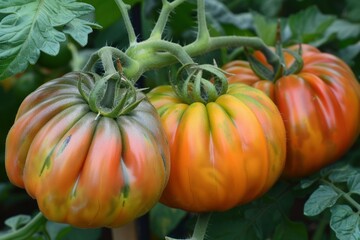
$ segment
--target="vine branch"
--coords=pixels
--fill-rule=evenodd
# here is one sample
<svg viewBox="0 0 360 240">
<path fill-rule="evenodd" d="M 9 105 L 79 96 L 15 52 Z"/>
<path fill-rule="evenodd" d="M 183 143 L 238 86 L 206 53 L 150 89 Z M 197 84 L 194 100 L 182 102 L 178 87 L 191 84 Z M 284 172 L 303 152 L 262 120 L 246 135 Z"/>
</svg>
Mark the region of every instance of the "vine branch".
<svg viewBox="0 0 360 240">
<path fill-rule="evenodd" d="M 352 198 L 350 194 L 345 192 L 340 188 L 336 186 L 336 185 L 329 181 L 325 179 L 321 179 L 320 182 L 324 183 L 326 185 L 331 187 L 336 192 L 341 196 L 356 209 L 359 214 L 360 211 L 360 204 Z"/>
<path fill-rule="evenodd" d="M 163 32 L 168 21 L 169 16 L 172 11 L 179 5 L 185 1 L 186 0 L 175 0 L 172 2 L 171 3 L 166 0 L 163 0 L 162 3 L 163 4 L 162 7 L 160 14 L 155 26 L 154 27 L 149 38 L 150 39 L 154 40 L 157 39 L 161 39 Z"/>
<path fill-rule="evenodd" d="M 45 224 L 47 220 L 40 211 L 31 221 L 21 228 L 9 233 L 2 235 L 0 235 L 0 240 L 15 240 L 13 239 L 22 240 L 26 240 L 28 239 L 35 233 Z"/>
<path fill-rule="evenodd" d="M 130 46 L 136 44 L 137 41 L 135 32 L 129 16 L 128 11 L 130 8 L 130 6 L 126 4 L 121 0 L 115 0 L 116 3 L 120 11 L 125 24 L 125 25 L 128 35 L 129 42 Z"/>
</svg>

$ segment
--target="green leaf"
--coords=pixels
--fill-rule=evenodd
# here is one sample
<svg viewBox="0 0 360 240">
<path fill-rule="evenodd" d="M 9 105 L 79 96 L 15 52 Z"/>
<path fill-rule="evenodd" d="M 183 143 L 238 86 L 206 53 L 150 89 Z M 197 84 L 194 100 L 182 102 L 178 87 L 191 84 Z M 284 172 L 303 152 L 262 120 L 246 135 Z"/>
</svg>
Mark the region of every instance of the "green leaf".
<svg viewBox="0 0 360 240">
<path fill-rule="evenodd" d="M 359 174 L 358 170 L 355 169 L 355 168 L 348 164 L 344 165 L 340 165 L 337 167 L 333 168 L 329 168 L 328 177 L 331 182 L 338 183 L 347 182 L 349 178 L 351 176 Z"/>
<path fill-rule="evenodd" d="M 158 237 L 163 238 L 176 228 L 176 227 L 186 215 L 187 213 L 184 211 L 177 209 L 166 207 L 165 205 L 158 203 L 150 212 L 150 227 L 151 229 Z"/>
<path fill-rule="evenodd" d="M 25 70 L 29 64 L 35 64 L 39 57 L 41 51 L 50 55 L 54 56 L 58 54 L 60 47 L 60 43 L 66 40 L 66 34 L 70 35 L 76 41 L 83 46 L 87 44 L 87 35 L 92 31 L 91 27 L 96 28 L 100 28 L 100 26 L 80 18 L 92 12 L 94 9 L 91 5 L 77 2 L 73 0 L 60 1 L 52 0 L 43 1 L 39 0 L 16 0 L 12 1 L 4 1 L 0 3 L 0 13 L 8 15 L 2 19 L 0 23 L 0 80 Z"/>
<path fill-rule="evenodd" d="M 47 221 L 46 226 L 46 230 L 50 237 L 50 239 L 59 240 L 60 240 L 70 232 L 72 228 L 71 226 L 67 224 L 57 223 L 51 221 Z"/>
<path fill-rule="evenodd" d="M 360 34 L 360 23 L 353 23 L 345 20 L 339 19 L 338 19 L 327 29 L 326 33 L 327 35 L 336 34 L 337 38 L 340 40 L 344 40 L 358 37 Z"/>
<path fill-rule="evenodd" d="M 12 231 L 14 231 L 20 228 L 25 225 L 29 222 L 30 222 L 31 218 L 31 217 L 27 215 L 24 215 L 20 214 L 22 215 L 17 215 L 9 218 L 5 220 L 5 225 L 11 228 Z"/>
<path fill-rule="evenodd" d="M 360 54 L 360 41 L 358 41 L 358 42 L 352 45 L 350 45 L 343 49 L 339 52 L 339 56 L 345 61 L 349 64 L 353 63 L 355 58 Z"/>
<path fill-rule="evenodd" d="M 96 22 L 100 24 L 104 29 L 108 28 L 109 26 L 113 24 L 120 19 L 120 15 L 121 17 L 120 11 L 117 6 L 115 1 L 107 1 L 105 5 L 103 0 L 83 0 L 81 1 L 92 5 L 95 9 L 95 18 Z"/>
<path fill-rule="evenodd" d="M 347 185 L 349 189 L 349 192 L 352 193 L 360 194 L 360 174 L 358 174 L 350 176 L 347 182 Z"/>
<path fill-rule="evenodd" d="M 292 33 L 292 38 L 298 42 L 309 43 L 316 46 L 320 46 L 322 44 L 327 40 L 327 36 L 325 34 L 326 31 L 336 18 L 330 15 L 326 15 L 322 14 L 316 6 L 312 6 L 289 17 L 288 22 L 290 28 Z"/>
<path fill-rule="evenodd" d="M 319 214 L 327 208 L 333 206 L 341 195 L 335 192 L 335 190 L 329 186 L 324 185 L 320 185 L 318 189 L 314 191 L 306 202 L 304 208 L 304 214 L 307 216 L 314 216 Z"/>
<path fill-rule="evenodd" d="M 253 26 L 253 22 L 252 15 L 249 13 L 245 13 L 235 14 L 230 11 L 225 4 L 222 3 L 217 0 L 207 0 L 206 2 L 205 0 L 206 6 L 206 13 L 208 18 L 210 22 L 215 28 L 219 32 L 224 32 L 221 28 L 222 23 L 223 24 L 228 24 L 233 25 L 240 29 L 248 29 Z"/>
<path fill-rule="evenodd" d="M 254 20 L 254 25 L 256 33 L 267 45 L 274 46 L 276 41 L 277 25 L 277 21 L 274 21 L 274 19 L 271 19 L 260 14 L 252 11 L 252 15 Z"/>
<path fill-rule="evenodd" d="M 70 231 L 66 231 L 65 233 L 61 233 L 56 240 L 85 240 L 83 239 L 90 240 L 96 240 L 100 239 L 101 235 L 101 228 L 90 229 L 86 229 L 71 227 Z"/>
<path fill-rule="evenodd" d="M 308 239 L 307 229 L 304 223 L 300 222 L 293 222 L 286 218 L 284 218 L 284 220 L 281 224 L 277 226 L 273 237 L 272 239 L 275 240 L 304 240 Z"/>
<path fill-rule="evenodd" d="M 237 208 L 225 212 L 219 213 L 213 213 L 211 220 L 210 218 L 209 226 L 206 233 L 207 239 L 216 240 L 232 240 L 237 239 L 256 240 L 260 240 L 258 234 L 259 228 L 256 228 L 255 224 L 248 220 L 243 218 Z"/>
<path fill-rule="evenodd" d="M 313 177 L 309 178 L 303 179 L 300 181 L 300 185 L 302 189 L 304 189 L 308 188 L 318 181 L 320 179 L 317 177 Z"/>
<path fill-rule="evenodd" d="M 336 235 L 339 240 L 356 240 L 360 239 L 360 220 L 359 215 L 358 213 L 354 213 L 353 211 L 349 206 L 345 205 L 336 205 L 331 209 L 331 213 L 330 226 L 334 231 Z"/>
<path fill-rule="evenodd" d="M 345 8 L 346 16 L 349 20 L 354 21 L 360 22 L 360 13 L 359 15 L 360 9 L 360 1 L 358 0 L 346 0 L 347 5 L 346 6 Z"/>
</svg>

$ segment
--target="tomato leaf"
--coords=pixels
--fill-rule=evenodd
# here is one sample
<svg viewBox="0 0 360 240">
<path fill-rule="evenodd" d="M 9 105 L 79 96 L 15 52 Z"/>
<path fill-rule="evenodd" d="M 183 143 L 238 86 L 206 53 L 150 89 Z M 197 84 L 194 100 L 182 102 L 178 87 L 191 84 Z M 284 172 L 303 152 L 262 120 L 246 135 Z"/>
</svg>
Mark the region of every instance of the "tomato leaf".
<svg viewBox="0 0 360 240">
<path fill-rule="evenodd" d="M 331 213 L 330 226 L 334 231 L 336 235 L 339 240 L 353 240 L 360 239 L 360 218 L 358 213 L 353 212 L 353 211 L 349 206 L 345 205 L 336 205 L 331 209 Z"/>
<path fill-rule="evenodd" d="M 253 26 L 253 22 L 252 15 L 249 13 L 245 13 L 235 14 L 230 11 L 225 4 L 222 3 L 217 0 L 207 0 L 206 3 L 206 13 L 210 24 L 219 32 L 225 32 L 222 28 L 222 24 L 229 24 L 234 26 L 238 28 L 239 29 L 248 29 L 252 27 Z"/>
<path fill-rule="evenodd" d="M 70 232 L 72 228 L 71 226 L 67 224 L 57 223 L 50 221 L 49 220 L 46 224 L 46 231 L 49 235 L 51 240 L 52 239 L 56 239 L 56 240 L 60 239 L 64 239 L 64 235 L 65 236 Z"/>
<path fill-rule="evenodd" d="M 276 227 L 275 232 L 273 238 L 275 240 L 304 240 L 308 239 L 307 229 L 304 223 L 298 222 L 294 222 L 284 217 L 284 221 Z"/>
<path fill-rule="evenodd" d="M 360 53 L 360 41 L 358 41 L 358 42 L 352 45 L 350 45 L 345 48 L 341 50 L 340 49 L 339 55 L 341 58 L 349 64 L 354 65 L 354 60 Z"/>
<path fill-rule="evenodd" d="M 331 36 L 329 35 L 335 34 L 339 40 L 345 40 L 351 38 L 355 38 L 359 36 L 360 34 L 360 23 L 353 23 L 342 19 L 338 19 L 332 23 L 329 27 L 326 32 L 326 35 Z"/>
<path fill-rule="evenodd" d="M 358 174 L 358 171 L 350 165 L 349 164 L 345 164 L 347 165 L 340 166 L 331 170 L 328 177 L 330 181 L 338 183 L 347 182 L 349 178 L 353 176 Z"/>
<path fill-rule="evenodd" d="M 359 16 L 360 8 L 360 1 L 356 0 L 346 0 L 347 6 L 346 4 L 345 11 L 348 19 L 352 21 L 355 21 L 360 22 L 360 14 Z"/>
<path fill-rule="evenodd" d="M 252 12 L 252 15 L 254 20 L 254 24 L 255 30 L 257 34 L 265 43 L 265 44 L 273 46 L 275 45 L 277 28 L 277 22 L 273 19 L 271 19 L 256 12 Z"/>
<path fill-rule="evenodd" d="M 9 218 L 5 220 L 5 225 L 11 228 L 12 231 L 14 231 L 20 228 L 25 225 L 29 222 L 30 222 L 31 218 L 31 217 L 27 215 L 23 215 L 21 214 Z"/>
<path fill-rule="evenodd" d="M 163 238 L 171 232 L 181 221 L 186 215 L 186 212 L 179 209 L 170 208 L 165 206 L 165 205 L 158 203 L 150 212 L 150 227 L 151 229 L 158 237 Z"/>
<path fill-rule="evenodd" d="M 349 178 L 347 182 L 347 185 L 349 189 L 349 192 L 352 193 L 360 194 L 360 174 L 355 174 L 357 175 L 353 175 L 350 177 Z"/>
<path fill-rule="evenodd" d="M 319 214 L 327 208 L 333 206 L 341 195 L 338 194 L 334 189 L 329 186 L 325 185 L 320 185 L 318 189 L 314 191 L 305 204 L 304 209 L 304 214 L 307 216 L 314 216 Z"/>
<path fill-rule="evenodd" d="M 327 38 L 324 33 L 333 22 L 336 18 L 334 16 L 322 14 L 316 6 L 312 6 L 289 17 L 288 22 L 290 28 L 292 33 L 292 38 L 297 41 L 303 43 L 309 43 L 315 46 L 319 46 L 325 42 Z"/>
<path fill-rule="evenodd" d="M 35 64 L 39 57 L 41 51 L 50 55 L 54 56 L 58 54 L 60 47 L 60 43 L 66 40 L 66 34 L 70 35 L 73 39 L 83 46 L 87 44 L 87 36 L 92 30 L 92 28 L 100 28 L 100 26 L 80 18 L 92 12 L 94 9 L 91 5 L 83 3 L 79 3 L 74 0 L 60 1 L 50 0 L 46 1 L 34 0 L 17 0 L 15 1 L 2 1 L 0 4 L 0 12 L 7 15 L 0 21 L 0 80 L 25 70 L 29 64 Z"/>
</svg>

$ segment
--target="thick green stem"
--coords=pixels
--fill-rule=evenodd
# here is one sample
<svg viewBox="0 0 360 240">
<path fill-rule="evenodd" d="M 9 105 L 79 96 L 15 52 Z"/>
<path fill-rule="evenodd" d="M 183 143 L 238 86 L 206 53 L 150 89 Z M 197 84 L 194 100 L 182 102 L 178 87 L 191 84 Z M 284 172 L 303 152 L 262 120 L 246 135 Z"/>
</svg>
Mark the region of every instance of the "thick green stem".
<svg viewBox="0 0 360 240">
<path fill-rule="evenodd" d="M 248 47 L 252 48 L 256 50 L 260 50 L 265 56 L 270 65 L 276 67 L 280 64 L 279 57 L 272 51 L 268 47 L 260 38 L 256 37 L 232 36 L 222 36 L 220 37 L 213 37 L 209 40 L 207 45 L 200 44 L 195 41 L 195 42 L 184 47 L 186 51 L 191 56 L 203 54 L 207 52 L 226 47 Z"/>
<path fill-rule="evenodd" d="M 198 216 L 198 218 L 195 227 L 191 240 L 204 240 L 206 235 L 206 232 L 209 221 L 211 217 L 211 213 L 203 213 Z"/>
<path fill-rule="evenodd" d="M 136 81 L 138 76 L 139 78 L 143 72 L 141 71 L 146 71 L 150 69 L 157 69 L 175 63 L 177 59 L 184 59 L 180 61 L 182 64 L 192 62 L 191 57 L 197 56 L 217 49 L 228 47 L 250 47 L 263 52 L 272 66 L 277 67 L 279 63 L 279 59 L 276 54 L 269 49 L 262 40 L 256 37 L 228 36 L 222 37 L 210 37 L 208 42 L 200 42 L 196 41 L 183 47 L 177 44 L 163 40 L 145 41 L 137 44 L 126 51 L 126 54 L 138 64 L 141 68 L 127 71 L 126 76 Z M 157 53 L 156 51 L 165 51 L 161 53 Z"/>
<path fill-rule="evenodd" d="M 165 26 L 170 13 L 174 8 L 186 0 L 175 0 L 170 3 L 166 0 L 163 0 L 163 8 L 155 27 L 149 39 L 142 42 L 137 43 L 135 34 L 128 15 L 126 5 L 120 0 L 116 0 L 124 18 L 126 27 L 129 34 L 130 45 L 125 53 L 119 50 L 112 49 L 112 53 L 120 58 L 123 68 L 123 72 L 125 76 L 135 82 L 139 79 L 144 72 L 168 66 L 178 61 L 182 64 L 194 63 L 191 58 L 217 49 L 231 47 L 247 47 L 259 50 L 265 55 L 269 64 L 275 69 L 279 69 L 280 63 L 279 57 L 274 52 L 270 50 L 260 38 L 256 37 L 230 36 L 214 37 L 210 37 L 206 23 L 205 8 L 205 0 L 197 0 L 198 4 L 198 21 L 199 23 L 197 39 L 191 44 L 183 46 L 169 41 L 161 40 L 161 35 Z M 93 54 L 84 68 L 84 70 L 91 70 L 96 62 L 99 58 L 98 54 Z"/>
<path fill-rule="evenodd" d="M 20 240 L 25 240 L 30 239 L 32 235 L 38 231 L 42 226 L 42 225 L 46 223 L 47 219 L 43 216 L 41 212 L 39 212 L 30 222 L 23 227 L 13 232 L 8 233 L 3 235 L 0 235 L 0 240 L 15 240 L 13 239 Z"/>
<path fill-rule="evenodd" d="M 194 63 L 191 57 L 187 53 L 183 47 L 178 44 L 170 42 L 163 40 L 154 40 L 152 41 L 148 40 L 137 44 L 137 45 L 132 48 L 129 48 L 126 53 L 139 64 L 138 65 L 142 67 L 137 70 L 134 68 L 136 72 L 126 71 L 126 76 L 132 79 L 136 79 L 136 77 L 140 77 L 142 73 L 151 69 L 154 69 L 169 65 L 176 62 L 176 60 L 182 64 L 185 65 L 185 64 Z"/>
<path fill-rule="evenodd" d="M 160 13 L 159 17 L 151 33 L 150 38 L 150 39 L 154 40 L 157 39 L 161 39 L 163 32 L 168 21 L 169 16 L 172 11 L 179 5 L 185 1 L 186 0 L 174 0 L 174 1 L 170 3 L 166 0 L 162 0 L 163 4 L 162 9 Z"/>
<path fill-rule="evenodd" d="M 205 1 L 203 0 L 198 0 L 197 3 L 198 4 L 197 8 L 198 28 L 197 38 L 196 42 L 200 42 L 205 43 L 209 41 L 210 35 L 208 29 L 206 20 L 206 16 Z"/>
<path fill-rule="evenodd" d="M 129 42 L 130 46 L 134 44 L 136 44 L 137 41 L 135 32 L 133 27 L 129 16 L 128 11 L 130 8 L 130 6 L 126 4 L 121 0 L 115 0 L 116 3 L 120 11 L 125 24 L 125 25 L 128 35 Z"/>
</svg>

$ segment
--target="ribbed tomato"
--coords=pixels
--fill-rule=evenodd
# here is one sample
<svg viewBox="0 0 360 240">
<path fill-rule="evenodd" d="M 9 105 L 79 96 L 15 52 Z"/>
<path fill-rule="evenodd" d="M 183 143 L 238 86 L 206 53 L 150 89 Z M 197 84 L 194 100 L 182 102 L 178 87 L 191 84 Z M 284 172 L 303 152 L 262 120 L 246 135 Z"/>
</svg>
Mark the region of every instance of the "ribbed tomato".
<svg viewBox="0 0 360 240">
<path fill-rule="evenodd" d="M 267 93 L 273 100 L 280 111 L 285 124 L 287 135 L 287 159 L 283 176 L 292 178 L 303 177 L 315 172 L 340 158 L 351 146 L 359 135 L 360 127 L 360 87 L 351 69 L 340 59 L 330 54 L 323 53 L 314 47 L 303 44 L 302 49 L 303 68 L 298 72 L 281 77 L 273 81 L 261 79 L 251 70 L 249 63 L 242 61 L 233 61 L 222 67 L 228 74 L 229 83 L 241 82 L 251 85 Z M 285 62 L 288 67 L 294 62 L 294 58 L 284 51 Z M 259 52 L 255 52 L 255 57 L 265 64 L 265 57 Z M 296 49 L 297 45 L 290 48 Z"/>
<path fill-rule="evenodd" d="M 84 91 L 90 91 L 94 84 L 94 79 L 92 75 L 83 73 L 70 73 L 62 77 L 51 81 L 41 86 L 24 100 L 18 111 L 15 122 L 8 135 L 6 143 L 6 171 L 11 182 L 17 186 L 25 188 L 29 195 L 36 199 L 40 209 L 48 219 L 58 222 L 63 222 L 80 227 L 99 227 L 106 226 L 113 227 L 121 225 L 147 212 L 158 201 L 167 182 L 169 174 L 169 151 L 165 135 L 155 108 L 145 99 L 139 105 L 128 114 L 112 118 L 102 116 L 90 110 L 87 102 L 78 91 L 77 84 L 81 77 Z M 138 93 L 138 98 L 143 98 L 144 94 Z"/>
<path fill-rule="evenodd" d="M 171 161 L 171 172 L 169 181 L 160 201 L 169 206 L 195 212 L 222 211 L 252 200 L 266 192 L 275 182 L 281 174 L 285 162 L 285 129 L 277 108 L 265 94 L 244 84 L 230 84 L 226 93 L 220 96 L 215 101 L 205 104 L 198 101 L 187 105 L 176 95 L 171 86 L 159 86 L 148 93 L 149 100 L 158 110 L 170 145 Z"/>
</svg>

